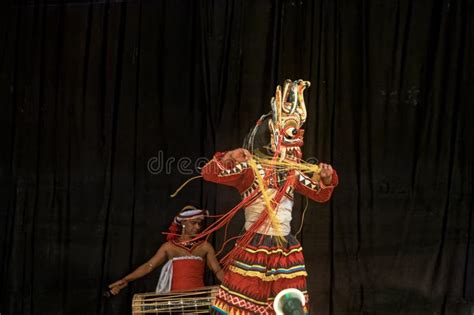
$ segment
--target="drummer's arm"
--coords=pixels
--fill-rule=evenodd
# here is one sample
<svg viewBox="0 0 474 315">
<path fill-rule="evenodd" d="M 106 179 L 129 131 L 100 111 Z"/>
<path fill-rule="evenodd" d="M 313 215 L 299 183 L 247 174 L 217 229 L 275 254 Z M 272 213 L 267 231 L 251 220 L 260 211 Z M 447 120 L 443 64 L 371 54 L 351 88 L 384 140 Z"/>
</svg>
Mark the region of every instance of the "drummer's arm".
<svg viewBox="0 0 474 315">
<path fill-rule="evenodd" d="M 110 292 L 115 295 L 119 293 L 121 289 L 127 286 L 128 283 L 135 280 L 140 278 L 148 274 L 167 260 L 167 250 L 169 246 L 165 242 L 158 250 L 153 257 L 133 271 L 133 272 L 129 274 L 123 278 L 109 285 Z"/>
<path fill-rule="evenodd" d="M 124 281 L 130 282 L 140 278 L 148 274 L 162 264 L 167 260 L 167 243 L 164 243 L 158 250 L 153 257 L 133 271 L 133 272 L 123 278 Z"/>
<path fill-rule="evenodd" d="M 211 244 L 210 244 L 206 242 L 206 256 L 207 264 L 209 268 L 216 276 L 221 283 L 223 281 L 224 273 L 215 255 L 215 251 Z"/>
</svg>

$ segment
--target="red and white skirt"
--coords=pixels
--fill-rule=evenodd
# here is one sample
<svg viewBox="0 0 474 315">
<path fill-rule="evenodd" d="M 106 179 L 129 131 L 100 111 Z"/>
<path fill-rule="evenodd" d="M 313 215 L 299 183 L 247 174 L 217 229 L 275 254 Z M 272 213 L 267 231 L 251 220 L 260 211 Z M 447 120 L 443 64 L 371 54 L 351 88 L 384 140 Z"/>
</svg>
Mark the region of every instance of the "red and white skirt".
<svg viewBox="0 0 474 315">
<path fill-rule="evenodd" d="M 226 271 L 224 278 L 211 309 L 212 314 L 237 314 L 241 315 L 252 314 L 274 314 L 273 303 L 275 296 L 282 290 L 289 288 L 296 288 L 303 292 L 306 302 L 304 313 L 308 313 L 308 298 L 306 282 L 307 273 L 306 273 L 302 248 L 297 239 L 291 235 L 285 236 L 286 241 L 279 245 L 274 236 L 255 234 L 250 244 L 241 250 L 239 254 L 231 263 Z"/>
</svg>

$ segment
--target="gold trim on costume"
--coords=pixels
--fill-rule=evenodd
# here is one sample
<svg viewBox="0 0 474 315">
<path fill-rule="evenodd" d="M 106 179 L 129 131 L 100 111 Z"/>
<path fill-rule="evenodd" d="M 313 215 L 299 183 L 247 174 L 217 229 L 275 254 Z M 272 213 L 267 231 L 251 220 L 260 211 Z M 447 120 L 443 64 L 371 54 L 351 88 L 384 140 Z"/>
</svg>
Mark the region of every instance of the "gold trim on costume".
<svg viewBox="0 0 474 315">
<path fill-rule="evenodd" d="M 307 272 L 305 271 L 300 271 L 289 274 L 266 275 L 265 272 L 251 271 L 246 270 L 233 266 L 229 266 L 229 270 L 235 273 L 239 274 L 243 276 L 257 277 L 264 281 L 274 281 L 280 279 L 292 279 L 301 276 L 307 276 Z"/>
<path fill-rule="evenodd" d="M 284 256 L 288 256 L 293 253 L 302 251 L 302 247 L 298 247 L 298 248 L 293 249 L 286 253 L 281 249 L 269 250 L 271 251 L 262 248 L 254 250 L 253 250 L 249 248 L 244 248 L 244 250 L 248 252 L 253 254 L 259 252 L 263 252 L 267 254 L 273 254 L 280 253 L 284 255 Z"/>
</svg>

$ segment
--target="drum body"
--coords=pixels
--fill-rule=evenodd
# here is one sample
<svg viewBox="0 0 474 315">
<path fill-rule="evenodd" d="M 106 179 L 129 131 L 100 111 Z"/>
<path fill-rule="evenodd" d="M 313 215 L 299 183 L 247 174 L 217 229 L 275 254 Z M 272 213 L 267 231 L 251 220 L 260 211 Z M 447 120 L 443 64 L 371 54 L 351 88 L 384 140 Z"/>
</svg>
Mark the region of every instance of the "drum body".
<svg viewBox="0 0 474 315">
<path fill-rule="evenodd" d="M 175 291 L 167 293 L 145 293 L 135 294 L 132 301 L 132 314 L 210 314 L 210 306 L 211 306 L 219 286 L 210 286 L 192 290 L 180 291 Z"/>
</svg>

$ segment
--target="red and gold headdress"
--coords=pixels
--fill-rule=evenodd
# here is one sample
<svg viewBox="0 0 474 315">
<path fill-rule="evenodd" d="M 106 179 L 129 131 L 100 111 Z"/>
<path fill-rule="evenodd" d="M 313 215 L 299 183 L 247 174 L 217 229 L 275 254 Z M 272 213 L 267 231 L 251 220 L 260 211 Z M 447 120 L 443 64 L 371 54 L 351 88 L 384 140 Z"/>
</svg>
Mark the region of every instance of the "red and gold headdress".
<svg viewBox="0 0 474 315">
<path fill-rule="evenodd" d="M 301 128 L 306 120 L 307 115 L 303 92 L 306 88 L 310 86 L 310 82 L 301 80 L 293 81 L 287 79 L 284 83 L 282 92 L 281 86 L 277 86 L 275 96 L 271 98 L 272 114 L 272 118 L 268 123 L 271 134 L 271 146 L 273 151 L 279 154 L 281 161 L 287 157 L 291 159 L 297 159 L 301 158 L 301 150 L 300 148 L 303 144 L 303 136 L 304 130 Z"/>
<path fill-rule="evenodd" d="M 270 133 L 270 147 L 276 157 L 280 160 L 288 159 L 298 161 L 302 155 L 300 147 L 303 145 L 303 136 L 304 132 L 302 126 L 306 120 L 307 114 L 303 93 L 306 88 L 310 86 L 310 82 L 301 80 L 294 81 L 286 80 L 283 86 L 283 91 L 280 85 L 276 88 L 275 96 L 271 100 L 271 105 L 272 111 L 262 116 L 258 121 L 256 125 L 247 137 L 246 143 L 243 145 L 253 153 L 255 137 L 259 128 L 262 126 L 265 119 L 272 117 L 268 121 L 268 126 Z"/>
</svg>

